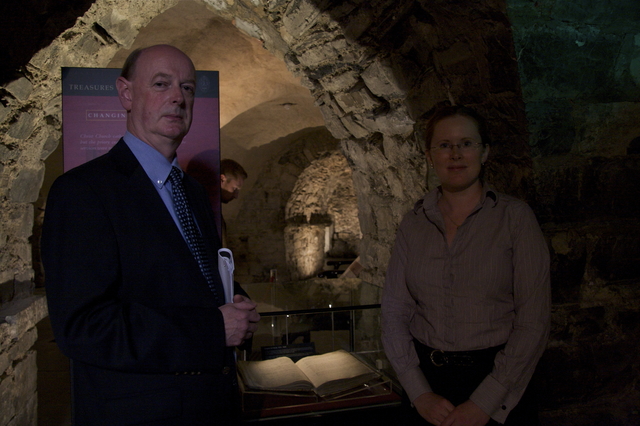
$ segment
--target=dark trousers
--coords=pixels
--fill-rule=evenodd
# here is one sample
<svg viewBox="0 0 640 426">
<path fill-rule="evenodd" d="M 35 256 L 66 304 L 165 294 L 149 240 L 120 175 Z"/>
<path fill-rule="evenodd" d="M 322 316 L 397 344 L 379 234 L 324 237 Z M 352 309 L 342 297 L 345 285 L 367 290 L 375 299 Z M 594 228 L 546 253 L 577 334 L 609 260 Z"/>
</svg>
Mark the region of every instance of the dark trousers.
<svg viewBox="0 0 640 426">
<path fill-rule="evenodd" d="M 457 406 L 468 400 L 477 387 L 492 370 L 495 356 L 503 347 L 490 348 L 479 351 L 474 351 L 473 356 L 474 361 L 472 366 L 445 365 L 441 366 L 435 366 L 430 357 L 432 349 L 425 346 L 419 342 L 413 341 L 420 361 L 420 367 L 435 393 L 448 399 L 453 405 Z M 511 411 L 504 424 L 506 426 L 535 426 L 539 425 L 535 387 L 530 384 L 516 407 Z M 429 424 L 417 414 L 414 408 L 409 415 L 408 424 Z M 487 425 L 500 425 L 495 420 L 491 419 Z"/>
</svg>

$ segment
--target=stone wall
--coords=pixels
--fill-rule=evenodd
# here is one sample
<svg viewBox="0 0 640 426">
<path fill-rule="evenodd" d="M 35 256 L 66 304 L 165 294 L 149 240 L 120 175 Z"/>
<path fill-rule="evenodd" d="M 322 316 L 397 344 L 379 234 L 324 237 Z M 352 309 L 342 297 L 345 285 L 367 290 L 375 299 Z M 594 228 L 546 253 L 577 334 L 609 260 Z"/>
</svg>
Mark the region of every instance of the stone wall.
<svg viewBox="0 0 640 426">
<path fill-rule="evenodd" d="M 6 304 L 0 308 L 0 373 L 0 425 L 19 426 L 35 426 L 37 419 L 37 376 L 36 353 L 31 349 L 37 338 L 37 331 L 35 324 L 47 316 L 46 302 L 44 296 L 40 295 L 22 299 L 10 305 Z"/>
<path fill-rule="evenodd" d="M 559 424 L 571 416 L 571 424 L 590 425 L 638 424 L 640 420 L 640 353 L 637 348 L 640 337 L 640 184 L 640 156 L 636 146 L 640 135 L 640 4 L 635 1 L 616 2 L 615 11 L 605 2 L 570 0 L 533 2 L 514 0 L 508 2 L 526 107 L 535 173 L 535 210 L 549 239 L 552 254 L 553 328 L 550 342 L 539 368 L 545 391 L 543 402 L 549 418 Z"/>
<path fill-rule="evenodd" d="M 543 417 L 556 425 L 638 425 L 640 363 L 636 344 L 640 335 L 638 188 L 639 166 L 639 7 L 636 0 L 616 2 L 616 13 L 611 13 L 612 5 L 585 0 L 502 1 L 396 0 L 331 2 L 327 0 L 205 0 L 206 6 L 262 42 L 309 88 L 352 169 L 363 239 L 360 248 L 363 281 L 381 286 L 398 222 L 407 209 L 426 189 L 426 166 L 420 140 L 414 136 L 414 123 L 436 103 L 448 99 L 474 106 L 491 118 L 495 139 L 487 177 L 501 190 L 520 196 L 531 202 L 548 237 L 553 257 L 553 336 L 540 368 Z M 77 22 L 34 56 L 23 69 L 22 76 L 3 86 L 0 97 L 0 221 L 0 292 L 3 309 L 33 292 L 30 236 L 34 206 L 42 182 L 43 161 L 60 141 L 60 66 L 104 66 L 119 48 L 130 46 L 140 27 L 176 2 L 168 1 L 97 0 Z M 303 169 L 297 160 L 306 158 L 301 146 L 293 145 L 266 160 L 264 172 L 282 181 L 286 191 L 266 178 L 251 196 L 254 219 L 265 210 L 264 222 L 285 220 L 279 209 Z M 246 264 L 268 268 L 285 244 L 268 232 L 252 241 L 245 253 L 261 253 Z M 17 375 L 0 371 L 0 388 L 14 388 Z M 238 241 L 253 231 L 240 227 Z M 248 276 L 263 274 L 264 270 L 244 272 Z"/>
</svg>

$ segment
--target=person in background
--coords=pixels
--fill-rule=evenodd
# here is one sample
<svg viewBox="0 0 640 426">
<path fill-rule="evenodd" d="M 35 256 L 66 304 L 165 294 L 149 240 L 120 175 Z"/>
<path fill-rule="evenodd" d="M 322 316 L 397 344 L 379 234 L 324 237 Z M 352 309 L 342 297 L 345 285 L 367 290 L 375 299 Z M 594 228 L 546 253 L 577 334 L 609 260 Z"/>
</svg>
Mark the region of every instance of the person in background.
<svg viewBox="0 0 640 426">
<path fill-rule="evenodd" d="M 50 317 L 56 340 L 62 352 L 72 360 L 73 424 L 85 426 L 142 425 L 166 426 L 223 425 L 234 423 L 236 384 L 234 348 L 253 336 L 259 317 L 254 304 L 240 288 L 236 288 L 233 303 L 226 303 L 217 266 L 217 254 L 220 244 L 210 203 L 202 186 L 181 170 L 175 153 L 190 128 L 196 85 L 196 74 L 192 61 L 179 49 L 164 44 L 134 51 L 126 61 L 116 85 L 122 106 L 127 112 L 127 133 L 109 152 L 64 174 L 56 180 L 49 194 L 43 227 L 42 250 Z"/>
<path fill-rule="evenodd" d="M 417 424 L 428 422 L 437 426 L 501 424 L 513 426 L 538 425 L 537 407 L 532 388 L 528 386 L 537 363 L 545 348 L 550 328 L 550 262 L 547 245 L 533 212 L 526 203 L 496 191 L 482 179 L 482 171 L 489 154 L 489 137 L 484 119 L 473 110 L 462 106 L 448 106 L 437 109 L 426 126 L 426 155 L 429 165 L 439 177 L 441 185 L 418 201 L 401 221 L 388 267 L 382 300 L 383 342 L 386 353 L 407 395 L 415 409 Z"/>
<path fill-rule="evenodd" d="M 221 186 L 220 199 L 223 204 L 226 204 L 239 197 L 239 193 L 248 175 L 244 168 L 237 162 L 231 159 L 222 159 L 220 165 L 220 178 Z M 222 230 L 222 247 L 228 247 L 227 238 L 226 223 L 223 216 L 221 214 Z"/>
<path fill-rule="evenodd" d="M 231 159 L 222 159 L 220 165 L 221 197 L 221 202 L 226 204 L 239 197 L 239 193 L 245 181 L 248 177 L 248 175 L 244 168 L 237 162 Z"/>
</svg>

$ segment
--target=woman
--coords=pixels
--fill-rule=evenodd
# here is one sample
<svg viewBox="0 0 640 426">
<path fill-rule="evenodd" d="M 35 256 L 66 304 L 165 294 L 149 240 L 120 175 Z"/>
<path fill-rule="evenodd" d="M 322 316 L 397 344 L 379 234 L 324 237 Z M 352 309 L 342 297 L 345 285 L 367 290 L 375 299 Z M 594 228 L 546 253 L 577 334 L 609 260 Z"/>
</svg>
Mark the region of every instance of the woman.
<svg viewBox="0 0 640 426">
<path fill-rule="evenodd" d="M 497 192 L 482 180 L 482 169 L 489 153 L 489 140 L 484 120 L 473 110 L 460 106 L 447 106 L 436 111 L 426 126 L 426 158 L 440 180 L 442 186 L 424 196 L 404 218 L 399 228 L 388 269 L 382 301 L 383 339 L 385 350 L 408 397 L 420 416 L 432 424 L 442 426 L 499 424 L 523 426 L 537 424 L 536 405 L 525 391 L 548 339 L 550 315 L 549 255 L 546 243 L 532 210 L 522 201 Z"/>
</svg>

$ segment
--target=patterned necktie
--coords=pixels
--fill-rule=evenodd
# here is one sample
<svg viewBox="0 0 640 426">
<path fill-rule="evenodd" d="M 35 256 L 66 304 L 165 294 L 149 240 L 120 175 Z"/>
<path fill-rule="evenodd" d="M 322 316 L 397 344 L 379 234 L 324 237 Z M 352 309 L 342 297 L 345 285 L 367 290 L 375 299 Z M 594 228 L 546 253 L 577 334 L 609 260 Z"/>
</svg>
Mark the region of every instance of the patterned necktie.
<svg viewBox="0 0 640 426">
<path fill-rule="evenodd" d="M 216 302 L 221 305 L 220 301 L 213 277 L 213 272 L 211 267 L 211 263 L 207 255 L 202 237 L 194 219 L 193 214 L 186 195 L 181 174 L 178 168 L 173 166 L 169 176 L 171 182 L 174 201 L 174 205 L 178 218 L 183 229 L 184 235 L 192 253 L 196 260 L 214 295 Z"/>
</svg>

